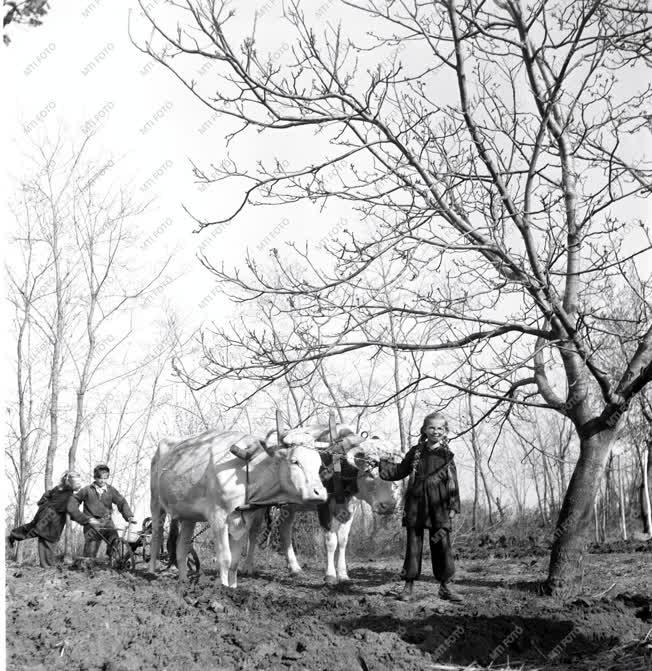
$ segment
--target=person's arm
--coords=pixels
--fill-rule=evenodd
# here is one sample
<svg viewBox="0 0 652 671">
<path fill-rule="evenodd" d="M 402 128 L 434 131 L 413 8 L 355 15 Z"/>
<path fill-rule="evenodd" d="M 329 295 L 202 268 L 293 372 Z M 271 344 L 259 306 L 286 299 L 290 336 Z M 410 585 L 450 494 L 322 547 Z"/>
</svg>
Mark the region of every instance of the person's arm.
<svg viewBox="0 0 652 671">
<path fill-rule="evenodd" d="M 115 504 L 123 517 L 128 522 L 133 520 L 134 516 L 131 510 L 125 497 L 120 494 L 116 489 L 112 487 L 112 500 Z"/>
<path fill-rule="evenodd" d="M 448 481 L 449 505 L 449 511 L 455 512 L 456 514 L 460 514 L 461 507 L 460 502 L 459 487 L 456 467 L 452 453 L 451 454 L 450 461 L 448 465 L 449 474 Z"/>
<path fill-rule="evenodd" d="M 50 501 L 52 494 L 54 490 L 52 489 L 45 492 L 42 497 L 38 500 L 37 505 L 39 507 Z"/>
<path fill-rule="evenodd" d="M 408 476 L 411 470 L 416 447 L 412 447 L 398 464 L 384 458 L 380 460 L 379 469 L 380 479 L 393 481 L 400 480 Z"/>
<path fill-rule="evenodd" d="M 88 486 L 80 488 L 77 492 L 75 492 L 73 496 L 80 503 L 86 500 L 88 492 Z"/>
<path fill-rule="evenodd" d="M 71 518 L 76 522 L 81 525 L 86 525 L 90 523 L 94 519 L 79 510 L 79 503 L 74 495 L 71 495 L 68 499 L 66 503 L 66 511 Z"/>
</svg>

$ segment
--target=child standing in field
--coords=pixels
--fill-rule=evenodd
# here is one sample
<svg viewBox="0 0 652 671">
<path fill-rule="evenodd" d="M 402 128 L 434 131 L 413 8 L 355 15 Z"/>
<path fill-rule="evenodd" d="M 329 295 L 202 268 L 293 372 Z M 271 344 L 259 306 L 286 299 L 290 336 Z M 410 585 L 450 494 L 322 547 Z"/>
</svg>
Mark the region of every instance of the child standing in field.
<svg viewBox="0 0 652 671">
<path fill-rule="evenodd" d="M 455 571 L 450 538 L 451 523 L 454 516 L 460 512 L 459 488 L 453 454 L 448 448 L 448 423 L 441 411 L 425 416 L 418 443 L 409 450 L 400 463 L 393 463 L 385 459 L 380 461 L 380 477 L 386 480 L 400 480 L 409 476 L 405 499 L 402 525 L 407 528 L 406 556 L 402 573 L 406 581 L 404 589 L 399 598 L 406 601 L 412 600 L 414 581 L 419 578 L 421 571 L 424 530 L 428 528 L 433 575 L 440 583 L 439 597 L 457 603 L 463 600 L 450 584 Z"/>
</svg>

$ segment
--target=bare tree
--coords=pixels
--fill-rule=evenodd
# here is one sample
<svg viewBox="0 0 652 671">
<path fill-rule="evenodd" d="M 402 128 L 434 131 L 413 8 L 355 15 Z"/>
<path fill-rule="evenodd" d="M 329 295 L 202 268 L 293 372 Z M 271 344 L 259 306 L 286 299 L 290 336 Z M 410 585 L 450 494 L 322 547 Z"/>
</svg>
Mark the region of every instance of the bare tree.
<svg viewBox="0 0 652 671">
<path fill-rule="evenodd" d="M 75 188 L 74 184 L 87 141 L 67 155 L 60 139 L 53 143 L 45 143 L 36 149 L 35 162 L 37 169 L 22 185 L 25 215 L 33 220 L 36 233 L 27 244 L 45 247 L 47 257 L 51 259 L 50 270 L 47 279 L 51 283 L 53 300 L 39 308 L 32 306 L 35 317 L 35 322 L 47 337 L 50 344 L 49 437 L 45 461 L 44 484 L 46 490 L 52 487 L 52 472 L 59 441 L 59 400 L 61 389 L 61 376 L 65 358 L 65 340 L 67 333 L 75 260 L 64 253 L 64 228 L 69 214 Z"/>
<path fill-rule="evenodd" d="M 81 268 L 83 289 L 78 289 L 77 320 L 82 323 L 86 343 L 72 346 L 70 356 L 74 363 L 78 379 L 76 390 L 76 407 L 73 431 L 68 457 L 69 468 L 74 470 L 79 440 L 85 418 L 85 404 L 86 396 L 96 374 L 109 361 L 112 354 L 125 344 L 131 334 L 130 328 L 117 335 L 112 320 L 128 308 L 144 294 L 160 277 L 162 270 L 139 287 L 127 291 L 123 287 L 128 284 L 125 271 L 124 257 L 134 239 L 125 229 L 125 224 L 129 218 L 137 216 L 142 210 L 133 207 L 125 195 L 98 194 L 91 179 L 76 186 L 73 197 L 71 222 Z"/>
<path fill-rule="evenodd" d="M 16 502 L 14 517 L 14 526 L 23 525 L 28 492 L 38 468 L 37 460 L 39 444 L 44 435 L 44 425 L 48 407 L 47 394 L 34 383 L 36 351 L 43 350 L 43 341 L 34 325 L 33 308 L 46 292 L 43 280 L 51 263 L 51 257 L 42 261 L 38 259 L 34 249 L 34 233 L 28 207 L 23 207 L 26 212 L 23 231 L 18 231 L 14 245 L 18 257 L 22 259 L 22 266 L 7 270 L 9 281 L 9 298 L 14 308 L 14 325 L 16 333 L 16 359 L 15 364 L 16 380 L 17 426 L 13 426 L 9 444 L 5 451 L 8 463 L 12 466 L 12 481 Z"/>
<path fill-rule="evenodd" d="M 196 169 L 197 178 L 211 184 L 229 178 L 246 185 L 241 204 L 231 213 L 195 218 L 202 229 L 233 219 L 248 204 L 341 199 L 376 226 L 370 233 L 349 231 L 329 264 L 318 264 L 297 249 L 304 270 L 295 274 L 277 252 L 275 276 L 251 260 L 243 272 L 214 267 L 215 275 L 243 298 L 271 294 L 283 296 L 296 314 L 330 319 L 331 336 L 308 350 L 297 340 L 248 363 L 233 365 L 218 354 L 210 367 L 214 379 L 258 373 L 262 364 L 269 375 L 282 376 L 299 365 L 362 350 L 441 351 L 459 348 L 474 359 L 473 393 L 493 401 L 496 408 L 518 404 L 555 410 L 572 420 L 581 448 L 557 522 L 547 584 L 552 591 L 572 578 L 571 568 L 582 554 L 592 504 L 613 440 L 631 401 L 652 379 L 652 338 L 647 303 L 639 296 L 626 364 L 612 377 L 594 340 L 617 338 L 621 319 L 604 299 L 607 290 L 636 274 L 640 255 L 650 249 L 646 228 L 623 208 L 650 190 L 650 167 L 638 149 L 645 146 L 647 87 L 642 65 L 649 60 L 647 15 L 634 0 L 521 3 L 511 0 L 489 4 L 480 0 L 389 3 L 362 0 L 342 4 L 342 10 L 365 18 L 370 30 L 364 38 L 345 34 L 349 21 L 318 36 L 297 3 L 290 3 L 285 15 L 297 38 L 284 61 L 263 58 L 254 29 L 240 34 L 225 2 L 188 2 L 180 24 L 152 20 L 154 35 L 142 48 L 171 71 L 208 107 L 241 123 L 229 139 L 249 130 L 299 134 L 315 129 L 314 160 L 303 166 L 275 160 L 249 169 L 231 161 L 228 168 Z M 402 283 L 411 300 L 393 300 L 391 313 L 444 327 L 448 336 L 426 344 L 360 336 L 360 324 L 386 318 L 387 306 L 357 291 L 358 280 L 383 257 L 410 269 L 414 279 Z M 219 62 L 219 75 L 204 87 L 183 74 L 192 58 Z M 458 392 L 462 386 L 450 372 L 430 366 L 419 378 Z M 613 73 L 626 65 L 641 76 L 620 87 Z M 421 279 L 437 273 L 443 286 L 433 287 Z M 629 247 L 623 247 L 623 234 L 638 231 Z"/>
</svg>

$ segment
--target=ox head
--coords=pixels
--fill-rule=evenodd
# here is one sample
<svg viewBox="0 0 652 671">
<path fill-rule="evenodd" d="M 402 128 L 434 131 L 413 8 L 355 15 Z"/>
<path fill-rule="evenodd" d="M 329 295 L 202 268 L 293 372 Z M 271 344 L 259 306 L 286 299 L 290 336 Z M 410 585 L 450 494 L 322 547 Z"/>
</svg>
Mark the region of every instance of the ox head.
<svg viewBox="0 0 652 671">
<path fill-rule="evenodd" d="M 375 436 L 368 440 L 366 434 L 358 435 L 350 426 L 338 424 L 333 413 L 330 413 L 328 429 L 314 429 L 313 434 L 320 441 L 329 441 L 326 443 L 317 441 L 318 446 L 328 445 L 337 453 L 345 456 L 347 462 L 357 470 L 357 494 L 358 498 L 368 503 L 374 512 L 381 514 L 390 514 L 395 510 L 396 500 L 393 483 L 379 478 L 378 465 L 380 458 L 394 456 L 395 450 L 388 442 Z"/>
<path fill-rule="evenodd" d="M 277 432 L 279 439 L 277 447 L 266 447 L 267 451 L 281 458 L 279 473 L 280 484 L 283 491 L 298 502 L 305 503 L 321 503 L 327 501 L 327 492 L 320 478 L 321 459 L 320 454 L 316 448 L 320 446 L 309 433 L 301 429 L 286 430 L 282 428 L 281 414 L 277 412 Z"/>
<path fill-rule="evenodd" d="M 380 514 L 390 514 L 395 511 L 396 501 L 393 482 L 382 480 L 379 475 L 378 469 L 379 459 L 391 456 L 395 451 L 387 441 L 374 436 L 350 448 L 346 453 L 346 459 L 348 463 L 356 468 L 358 472 L 357 483 L 358 490 L 357 497 L 369 504 L 374 512 Z"/>
</svg>

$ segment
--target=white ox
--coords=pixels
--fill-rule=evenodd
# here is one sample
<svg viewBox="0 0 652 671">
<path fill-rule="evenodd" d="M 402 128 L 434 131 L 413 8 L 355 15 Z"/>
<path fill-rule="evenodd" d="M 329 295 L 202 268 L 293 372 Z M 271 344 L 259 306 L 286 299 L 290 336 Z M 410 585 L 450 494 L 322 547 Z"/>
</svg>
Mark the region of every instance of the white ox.
<svg viewBox="0 0 652 671">
<path fill-rule="evenodd" d="M 155 573 L 162 535 L 162 528 L 166 513 L 181 521 L 177 545 L 177 561 L 180 581 L 187 577 L 186 559 L 196 523 L 207 521 L 214 533 L 217 559 L 222 584 L 236 588 L 238 564 L 254 511 L 237 511 L 248 503 L 317 503 L 326 501 L 327 493 L 320 479 L 321 458 L 314 448 L 314 438 L 300 430 L 293 430 L 282 436 L 282 444 L 275 449 L 267 446 L 265 441 L 247 433 L 208 431 L 198 436 L 179 442 L 164 440 L 160 442 L 151 467 L 151 487 L 152 541 L 150 570 Z M 248 463 L 237 457 L 235 453 L 247 456 Z"/>
<path fill-rule="evenodd" d="M 346 457 L 342 461 L 342 472 L 345 488 L 344 504 L 340 505 L 336 503 L 328 456 L 324 456 L 327 480 L 322 469 L 322 478 L 326 482 L 329 494 L 327 503 L 317 505 L 285 505 L 280 511 L 279 533 L 282 551 L 285 556 L 290 573 L 294 575 L 300 574 L 302 570 L 293 548 L 292 535 L 294 519 L 298 511 L 316 510 L 319 516 L 327 562 L 324 581 L 331 584 L 349 580 L 346 561 L 346 549 L 353 520 L 361 501 L 368 503 L 374 512 L 380 514 L 391 514 L 395 509 L 396 503 L 395 490 L 392 482 L 381 480 L 378 473 L 379 458 L 392 456 L 395 452 L 388 442 L 375 437 L 361 442 L 345 427 L 338 427 L 338 438 L 347 437 L 355 444 L 346 451 Z M 243 568 L 243 574 L 253 574 L 256 543 L 256 539 L 263 521 L 265 511 L 261 510 L 255 514 L 250 530 L 247 556 Z M 326 438 L 323 427 L 305 427 L 308 432 L 322 439 Z"/>
</svg>

